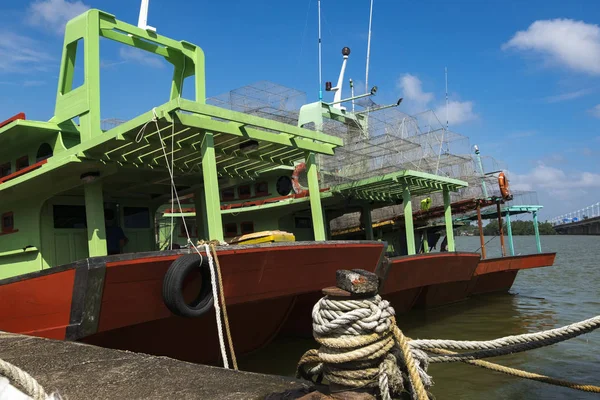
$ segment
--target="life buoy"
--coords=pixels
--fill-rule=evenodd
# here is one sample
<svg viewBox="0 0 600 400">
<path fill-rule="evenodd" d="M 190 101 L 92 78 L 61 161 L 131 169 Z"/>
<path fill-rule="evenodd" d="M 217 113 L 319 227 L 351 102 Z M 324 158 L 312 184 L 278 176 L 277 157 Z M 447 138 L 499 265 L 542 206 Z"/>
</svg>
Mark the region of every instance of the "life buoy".
<svg viewBox="0 0 600 400">
<path fill-rule="evenodd" d="M 213 295 L 211 281 L 211 277 L 207 258 L 196 254 L 188 254 L 180 257 L 173 262 L 165 275 L 163 282 L 162 294 L 164 303 L 173 314 L 184 317 L 198 317 L 204 314 L 213 307 Z M 196 298 L 190 303 L 186 302 L 183 293 L 183 289 L 185 278 L 194 270 L 200 271 L 202 281 L 200 290 Z"/>
<path fill-rule="evenodd" d="M 510 191 L 509 185 L 505 175 L 502 171 L 498 176 L 498 182 L 502 198 L 506 200 L 512 200 L 513 197 Z"/>
<path fill-rule="evenodd" d="M 304 163 L 299 163 L 295 168 L 291 177 L 293 190 L 297 194 L 303 195 L 308 194 L 308 190 L 300 185 L 299 181 L 299 177 L 300 173 L 306 171 L 306 164 Z"/>
</svg>

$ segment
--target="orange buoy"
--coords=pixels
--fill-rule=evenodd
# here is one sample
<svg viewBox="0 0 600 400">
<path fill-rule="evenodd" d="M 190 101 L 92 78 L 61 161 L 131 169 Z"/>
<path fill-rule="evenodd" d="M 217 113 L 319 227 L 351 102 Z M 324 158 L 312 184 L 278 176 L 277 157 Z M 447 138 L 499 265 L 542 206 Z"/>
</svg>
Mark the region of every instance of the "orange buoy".
<svg viewBox="0 0 600 400">
<path fill-rule="evenodd" d="M 306 170 L 306 164 L 304 163 L 299 163 L 295 168 L 291 177 L 293 190 L 297 194 L 303 195 L 308 194 L 308 190 L 302 187 L 299 182 L 299 175 Z"/>
<path fill-rule="evenodd" d="M 503 172 L 500 172 L 499 176 L 498 177 L 498 182 L 502 198 L 505 200 L 512 200 L 513 197 L 510 191 L 508 180 Z"/>
</svg>

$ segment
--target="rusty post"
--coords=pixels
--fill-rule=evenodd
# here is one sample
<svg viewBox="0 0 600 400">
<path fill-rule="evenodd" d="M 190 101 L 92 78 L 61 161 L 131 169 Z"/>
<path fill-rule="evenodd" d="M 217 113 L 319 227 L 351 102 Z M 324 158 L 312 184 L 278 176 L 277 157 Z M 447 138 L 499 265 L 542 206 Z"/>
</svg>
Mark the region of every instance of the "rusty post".
<svg viewBox="0 0 600 400">
<path fill-rule="evenodd" d="M 479 201 L 477 204 L 477 212 L 478 226 L 479 230 L 481 247 L 482 255 L 482 259 L 486 259 L 485 239 L 484 238 L 482 222 L 481 215 L 481 207 Z"/>
<path fill-rule="evenodd" d="M 503 233 L 503 225 L 501 209 L 500 203 L 501 202 L 497 201 L 497 214 L 499 226 L 499 230 L 500 240 L 501 245 L 502 257 L 505 257 L 505 245 Z"/>
</svg>

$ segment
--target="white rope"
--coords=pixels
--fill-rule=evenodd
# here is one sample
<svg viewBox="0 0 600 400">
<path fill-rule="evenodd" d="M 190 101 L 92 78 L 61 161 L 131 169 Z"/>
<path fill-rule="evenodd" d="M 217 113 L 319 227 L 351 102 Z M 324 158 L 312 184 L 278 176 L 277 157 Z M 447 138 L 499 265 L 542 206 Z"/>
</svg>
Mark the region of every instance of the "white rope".
<svg viewBox="0 0 600 400">
<path fill-rule="evenodd" d="M 478 359 L 516 353 L 550 345 L 587 333 L 600 328 L 600 315 L 586 320 L 567 325 L 562 327 L 539 332 L 509 336 L 488 341 L 466 341 L 444 340 L 412 340 L 410 343 L 411 348 L 426 350 L 431 349 L 462 350 L 483 350 L 469 353 L 431 357 L 429 362 L 451 362 Z"/>
<path fill-rule="evenodd" d="M 218 288 L 216 281 L 216 274 L 211 253 L 207 244 L 205 244 L 205 249 L 208 260 L 211 273 L 211 281 L 213 293 L 213 301 L 215 309 L 216 319 L 220 347 L 225 369 L 229 369 L 229 364 L 226 352 L 222 323 L 221 322 L 221 312 L 219 303 Z M 155 123 L 157 132 L 170 177 L 172 193 L 172 201 L 175 197 L 180 210 L 182 208 L 174 180 L 173 166 L 169 164 L 168 157 L 158 123 L 158 116 L 154 107 L 153 110 L 153 120 Z M 182 219 L 183 225 L 186 232 L 188 242 L 200 256 L 202 261 L 202 255 L 196 245 L 192 242 L 186 222 L 184 217 Z M 174 123 L 172 123 L 173 129 L 172 137 L 174 137 Z M 141 137 L 143 137 L 143 131 L 141 130 Z M 143 128 L 144 129 L 147 124 L 145 124 Z M 223 242 L 220 244 L 227 244 Z"/>
<path fill-rule="evenodd" d="M 299 373 L 313 376 L 322 374 L 327 381 L 348 387 L 362 388 L 376 386 L 384 400 L 391 399 L 393 394 L 400 394 L 405 388 L 404 382 L 410 383 L 406 389 L 410 391 L 414 398 L 427 399 L 426 388 L 434 384 L 426 371 L 428 366 L 427 354 L 417 349 L 412 350 L 405 344 L 399 343 L 396 337 L 395 311 L 388 302 L 378 295 L 361 299 L 335 300 L 325 296 L 315 304 L 312 312 L 314 337 L 322 345 L 318 351 L 310 351 L 304 355 L 299 364 Z M 306 372 L 302 369 L 303 365 L 316 362 L 320 363 Z M 411 360 L 405 360 L 406 353 Z M 401 350 L 403 345 L 407 353 Z"/>
<path fill-rule="evenodd" d="M 223 359 L 225 369 L 229 369 L 229 364 L 226 351 L 225 341 L 223 333 L 223 329 L 221 321 L 221 312 L 219 300 L 218 289 L 216 278 L 216 273 L 213 262 L 213 258 L 210 251 L 209 245 L 205 243 L 204 246 L 206 254 L 208 259 L 211 276 L 211 281 L 213 293 L 213 299 L 216 317 L 217 326 L 219 341 L 221 352 Z"/>
<path fill-rule="evenodd" d="M 4 360 L 0 359 L 0 376 L 4 376 L 15 385 L 15 390 L 21 389 L 25 394 L 34 400 L 60 400 L 61 396 L 57 393 L 55 393 L 48 395 L 43 387 L 31 375 L 14 365 Z M 13 392 L 12 397 L 16 397 L 14 391 Z"/>
</svg>

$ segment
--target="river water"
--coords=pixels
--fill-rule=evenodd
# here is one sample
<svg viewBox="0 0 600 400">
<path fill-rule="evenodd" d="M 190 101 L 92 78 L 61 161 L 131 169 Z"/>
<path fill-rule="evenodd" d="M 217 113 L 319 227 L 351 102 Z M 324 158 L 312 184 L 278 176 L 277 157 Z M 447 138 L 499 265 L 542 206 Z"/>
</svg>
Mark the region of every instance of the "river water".
<svg viewBox="0 0 600 400">
<path fill-rule="evenodd" d="M 521 271 L 509 294 L 496 294 L 475 297 L 460 303 L 424 311 L 416 311 L 401 315 L 397 319 L 399 326 L 407 336 L 414 338 L 438 338 L 464 340 L 487 340 L 503 336 L 534 332 L 558 327 L 600 314 L 600 236 L 542 236 L 543 251 L 557 251 L 554 267 Z M 518 378 L 459 363 L 430 365 L 429 372 L 435 382 L 431 392 L 439 399 L 596 399 L 600 396 Z M 600 330 L 551 346 L 523 353 L 490 359 L 500 364 L 577 382 L 600 385 Z M 263 350 L 242 359 L 240 365 L 242 369 L 266 373 L 293 376 L 296 364 L 303 352 L 317 346 L 313 340 L 284 339 L 276 341 Z M 533 236 L 515 237 L 515 252 L 525 254 L 536 252 Z M 476 251 L 479 247 L 479 237 L 457 237 L 457 250 Z M 498 238 L 490 241 L 486 247 L 489 256 L 500 255 Z"/>
</svg>

